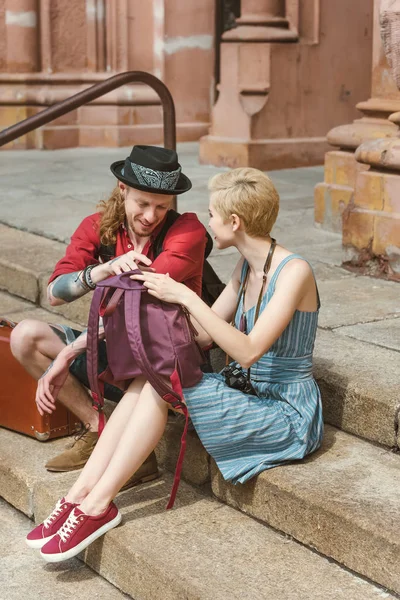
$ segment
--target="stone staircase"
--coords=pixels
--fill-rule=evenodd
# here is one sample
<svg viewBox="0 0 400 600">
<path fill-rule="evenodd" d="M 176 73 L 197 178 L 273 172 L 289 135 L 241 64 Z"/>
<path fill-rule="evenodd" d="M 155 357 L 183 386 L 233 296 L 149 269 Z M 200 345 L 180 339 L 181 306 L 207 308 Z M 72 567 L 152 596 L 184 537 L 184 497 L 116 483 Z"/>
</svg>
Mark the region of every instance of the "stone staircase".
<svg viewBox="0 0 400 600">
<path fill-rule="evenodd" d="M 182 481 L 174 510 L 165 512 L 179 447 L 183 423 L 171 414 L 166 431 L 156 451 L 164 472 L 162 478 L 118 495 L 117 503 L 124 516 L 123 524 L 92 545 L 81 558 L 108 581 L 137 600 L 194 600 L 261 599 L 288 600 L 330 599 L 363 600 L 400 597 L 400 456 L 390 450 L 398 445 L 398 409 L 400 402 L 400 320 L 399 285 L 357 276 L 338 268 L 338 242 L 336 236 L 319 232 L 307 224 L 304 207 L 297 215 L 291 230 L 289 212 L 295 209 L 290 183 L 283 182 L 288 197 L 276 235 L 285 244 L 313 260 L 323 306 L 315 351 L 315 374 L 322 391 L 326 431 L 322 449 L 303 461 L 267 471 L 245 485 L 232 486 L 224 481 L 193 430 L 189 434 Z M 49 308 L 45 299 L 46 278 L 65 249 L 64 243 L 0 224 L 0 290 L 0 314 L 17 321 L 29 317 L 84 327 L 90 300 L 88 296 L 68 306 Z M 47 459 L 61 451 L 67 440 L 43 443 L 3 429 L 0 433 L 0 493 L 15 508 L 39 522 L 77 475 L 47 473 L 43 466 Z M 225 280 L 237 258 L 234 252 L 225 252 L 210 259 Z M 306 170 L 301 169 L 298 176 L 306 178 Z"/>
<path fill-rule="evenodd" d="M 320 295 L 330 299 L 321 320 L 315 354 L 315 372 L 323 394 L 325 420 L 337 427 L 327 426 L 323 448 L 307 460 L 268 471 L 244 486 L 226 484 L 194 432 L 189 433 L 188 446 L 176 510 L 165 512 L 171 479 L 179 449 L 182 422 L 171 415 L 166 432 L 157 449 L 158 459 L 165 471 L 164 478 L 120 495 L 117 502 L 124 514 L 124 525 L 95 544 L 84 555 L 85 562 L 109 581 L 136 599 L 225 598 L 366 598 L 391 596 L 312 552 L 309 548 L 389 590 L 400 594 L 400 525 L 400 457 L 387 448 L 397 442 L 394 425 L 399 399 L 399 351 L 337 333 L 337 329 L 347 330 L 354 327 L 347 311 L 338 326 L 335 303 L 346 290 L 355 289 L 364 314 L 375 300 L 370 282 L 325 265 L 319 267 Z M 49 309 L 44 298 L 48 273 L 64 249 L 64 244 L 0 225 L 0 286 L 8 290 L 0 293 L 1 314 L 17 321 L 29 317 L 78 326 L 85 324 L 89 296 L 69 306 Z M 49 474 L 42 468 L 48 457 L 57 453 L 65 439 L 43 444 L 3 429 L 0 434 L 0 490 L 5 499 L 23 513 L 39 521 L 46 515 L 57 497 L 67 489 L 75 474 Z M 376 310 L 389 310 L 397 300 L 395 284 L 379 283 L 379 291 L 385 293 Z M 6 250 L 18 246 L 26 250 L 15 259 Z M 393 328 L 400 322 L 393 318 Z"/>
</svg>

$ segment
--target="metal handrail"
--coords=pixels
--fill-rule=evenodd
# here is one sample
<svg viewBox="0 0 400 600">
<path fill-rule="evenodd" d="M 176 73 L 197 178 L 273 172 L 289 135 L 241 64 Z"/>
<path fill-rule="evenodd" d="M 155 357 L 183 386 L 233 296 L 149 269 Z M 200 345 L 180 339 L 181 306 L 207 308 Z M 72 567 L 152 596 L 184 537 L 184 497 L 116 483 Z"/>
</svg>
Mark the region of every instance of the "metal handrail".
<svg viewBox="0 0 400 600">
<path fill-rule="evenodd" d="M 176 150 L 176 123 L 174 102 L 170 92 L 163 82 L 156 77 L 149 73 L 140 71 L 129 71 L 115 75 L 45 109 L 39 113 L 5 129 L 0 132 L 0 147 L 37 128 L 117 88 L 129 83 L 138 82 L 147 84 L 157 93 L 161 101 L 163 111 L 164 147 Z"/>
</svg>

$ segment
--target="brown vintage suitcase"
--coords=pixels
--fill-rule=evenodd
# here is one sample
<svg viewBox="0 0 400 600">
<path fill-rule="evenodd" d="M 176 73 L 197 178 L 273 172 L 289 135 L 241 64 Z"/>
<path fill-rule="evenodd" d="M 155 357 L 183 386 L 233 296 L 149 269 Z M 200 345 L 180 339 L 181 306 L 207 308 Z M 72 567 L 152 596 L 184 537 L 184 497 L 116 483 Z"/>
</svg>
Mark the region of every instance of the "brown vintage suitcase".
<svg viewBox="0 0 400 600">
<path fill-rule="evenodd" d="M 31 436 L 42 441 L 72 434 L 79 426 L 79 419 L 58 402 L 57 408 L 51 415 L 47 414 L 42 417 L 36 409 L 35 398 L 37 383 L 25 370 L 12 355 L 9 341 L 12 329 L 16 324 L 6 319 L 0 318 L 0 426 Z"/>
</svg>

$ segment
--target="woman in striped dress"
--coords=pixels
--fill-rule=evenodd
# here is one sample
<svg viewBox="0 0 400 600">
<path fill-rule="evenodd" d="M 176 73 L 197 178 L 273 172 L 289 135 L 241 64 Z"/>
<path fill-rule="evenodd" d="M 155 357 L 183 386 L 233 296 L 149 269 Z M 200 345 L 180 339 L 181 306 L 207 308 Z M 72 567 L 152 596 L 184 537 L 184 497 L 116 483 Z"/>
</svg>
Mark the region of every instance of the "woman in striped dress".
<svg viewBox="0 0 400 600">
<path fill-rule="evenodd" d="M 268 177 L 257 169 L 243 168 L 216 175 L 210 182 L 210 226 L 218 248 L 236 247 L 241 257 L 226 288 L 211 309 L 198 297 L 184 286 L 165 275 L 147 274 L 137 277 L 145 282 L 151 294 L 164 301 L 181 303 L 188 309 L 195 324 L 201 330 L 199 341 L 203 346 L 213 341 L 234 360 L 229 364 L 240 368 L 245 383 L 250 368 L 251 393 L 228 386 L 224 374 L 205 373 L 199 384 L 183 391 L 193 424 L 204 446 L 216 462 L 224 478 L 235 483 L 243 483 L 262 471 L 305 456 L 318 448 L 322 441 L 323 423 L 320 393 L 312 374 L 312 357 L 320 303 L 312 268 L 305 259 L 275 244 L 269 233 L 277 217 L 279 202 L 277 191 Z M 234 384 L 238 377 L 231 377 L 229 383 Z M 265 264 L 267 255 L 271 265 Z"/>
</svg>

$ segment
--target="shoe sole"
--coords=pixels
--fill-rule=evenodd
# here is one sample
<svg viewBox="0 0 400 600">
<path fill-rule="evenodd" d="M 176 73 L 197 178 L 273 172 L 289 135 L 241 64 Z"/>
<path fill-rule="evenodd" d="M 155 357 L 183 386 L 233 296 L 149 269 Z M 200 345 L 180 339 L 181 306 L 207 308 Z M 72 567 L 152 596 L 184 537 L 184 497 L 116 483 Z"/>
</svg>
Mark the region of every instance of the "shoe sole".
<svg viewBox="0 0 400 600">
<path fill-rule="evenodd" d="M 31 540 L 27 538 L 25 538 L 26 544 L 31 548 L 36 549 L 40 549 L 57 534 L 54 534 L 48 537 L 35 540 Z"/>
<path fill-rule="evenodd" d="M 64 561 L 74 557 L 80 553 L 98 538 L 100 537 L 110 530 L 118 525 L 122 521 L 122 516 L 120 512 L 118 512 L 117 516 L 111 521 L 107 523 L 73 548 L 63 553 L 49 554 L 44 553 L 40 552 L 41 557 L 47 562 L 52 562 L 52 563 Z"/>
<path fill-rule="evenodd" d="M 160 477 L 160 473 L 157 471 L 158 472 L 147 476 L 144 476 L 130 483 L 125 485 L 120 489 L 119 493 L 120 493 L 138 485 L 144 483 L 149 482 Z"/>
<path fill-rule="evenodd" d="M 86 462 L 81 464 L 81 465 L 69 468 L 64 468 L 48 467 L 45 465 L 46 470 L 50 472 L 70 472 L 75 471 L 81 469 L 85 466 L 87 461 Z"/>
</svg>

